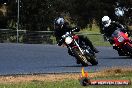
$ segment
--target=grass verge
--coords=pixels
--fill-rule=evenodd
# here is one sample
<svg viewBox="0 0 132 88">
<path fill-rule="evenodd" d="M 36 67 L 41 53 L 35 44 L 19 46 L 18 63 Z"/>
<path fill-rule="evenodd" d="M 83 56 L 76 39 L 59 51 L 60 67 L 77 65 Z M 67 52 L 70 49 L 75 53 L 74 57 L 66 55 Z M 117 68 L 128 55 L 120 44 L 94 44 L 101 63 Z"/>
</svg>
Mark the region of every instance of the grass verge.
<svg viewBox="0 0 132 88">
<path fill-rule="evenodd" d="M 78 80 L 80 77 L 81 73 L 77 73 L 75 74 L 69 73 L 71 74 L 48 74 L 32 75 L 25 75 L 9 76 L 0 76 L 0 88 L 83 88 L 85 87 L 81 86 L 79 80 Z M 132 82 L 132 73 L 131 75 L 132 69 L 130 68 L 111 68 L 113 69 L 109 69 L 93 73 L 89 73 L 89 78 L 92 80 L 100 79 L 98 80 L 107 79 L 117 79 L 115 80 L 120 79 L 128 79 L 126 80 L 130 79 Z M 131 85 L 118 86 L 110 85 L 112 86 L 104 85 L 101 86 L 100 84 L 99 86 L 92 85 L 90 86 L 86 86 L 85 88 L 96 88 L 94 87 L 99 88 L 131 88 Z"/>
</svg>

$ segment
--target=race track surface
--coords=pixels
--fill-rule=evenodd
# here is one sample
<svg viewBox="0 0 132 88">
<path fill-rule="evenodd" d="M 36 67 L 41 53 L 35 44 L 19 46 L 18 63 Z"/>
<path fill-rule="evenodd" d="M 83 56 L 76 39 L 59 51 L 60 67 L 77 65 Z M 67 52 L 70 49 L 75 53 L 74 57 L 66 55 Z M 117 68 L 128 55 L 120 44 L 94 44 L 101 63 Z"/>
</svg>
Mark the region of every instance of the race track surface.
<svg viewBox="0 0 132 88">
<path fill-rule="evenodd" d="M 74 57 L 68 55 L 67 50 L 67 48 L 54 45 L 33 44 L 24 44 L 0 43 L 0 75 L 20 74 L 25 74 L 50 73 L 62 73 L 67 72 L 65 73 L 76 72 L 81 72 L 81 70 L 82 66 L 77 64 L 76 65 L 76 61 Z M 98 71 L 104 69 L 114 67 L 131 67 L 132 65 L 132 58 L 128 57 L 124 57 L 118 56 L 117 51 L 113 50 L 112 47 L 96 47 L 98 48 L 100 52 L 97 55 L 96 53 L 99 64 L 97 66 L 93 66 L 89 65 L 88 67 L 85 67 L 85 70 L 95 72 L 93 71 Z"/>
</svg>

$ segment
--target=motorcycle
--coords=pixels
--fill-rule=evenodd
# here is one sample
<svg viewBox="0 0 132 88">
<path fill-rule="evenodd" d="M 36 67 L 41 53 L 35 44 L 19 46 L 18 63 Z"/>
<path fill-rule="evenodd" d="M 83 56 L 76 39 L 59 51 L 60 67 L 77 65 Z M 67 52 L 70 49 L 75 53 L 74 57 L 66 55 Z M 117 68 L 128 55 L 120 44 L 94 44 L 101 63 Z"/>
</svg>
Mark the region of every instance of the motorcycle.
<svg viewBox="0 0 132 88">
<path fill-rule="evenodd" d="M 123 32 L 119 29 L 118 29 L 114 31 L 112 35 L 112 37 L 114 41 L 113 47 L 115 47 L 115 48 L 118 52 L 119 56 L 131 56 L 132 58 L 132 44 L 131 40 L 128 36 L 128 34 Z"/>
<path fill-rule="evenodd" d="M 70 51 L 71 51 L 73 55 L 76 59 L 78 61 L 79 61 L 80 64 L 82 64 L 82 66 L 88 66 L 89 61 L 92 65 L 97 65 L 98 63 L 97 59 L 96 58 L 95 54 L 90 47 L 86 45 L 84 41 L 80 42 L 79 40 L 79 36 L 74 34 L 73 33 L 74 30 L 77 30 L 75 29 L 72 30 L 69 32 L 67 32 L 63 35 L 62 36 L 61 42 L 62 40 L 64 45 L 65 44 Z"/>
</svg>

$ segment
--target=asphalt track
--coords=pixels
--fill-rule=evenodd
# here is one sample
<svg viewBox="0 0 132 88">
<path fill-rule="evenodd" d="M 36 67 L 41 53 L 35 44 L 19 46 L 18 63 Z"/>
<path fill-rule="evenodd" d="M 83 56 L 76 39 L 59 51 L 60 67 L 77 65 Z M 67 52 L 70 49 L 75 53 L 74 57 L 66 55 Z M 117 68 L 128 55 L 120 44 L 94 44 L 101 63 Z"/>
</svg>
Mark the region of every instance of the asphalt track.
<svg viewBox="0 0 132 88">
<path fill-rule="evenodd" d="M 22 44 L 4 43 L 0 43 L 0 75 L 26 74 L 30 74 L 53 73 L 69 73 L 80 72 L 82 67 L 81 65 L 77 65 L 76 62 L 76 61 L 73 57 L 68 55 L 67 50 L 66 48 L 57 46 L 55 45 L 34 44 Z M 88 67 L 85 67 L 85 70 L 95 72 L 93 71 L 98 71 L 104 69 L 114 67 L 131 67 L 132 65 L 132 58 L 128 57 L 124 57 L 118 56 L 117 52 L 110 47 L 96 47 L 98 48 L 100 52 L 97 54 L 96 53 L 99 64 L 97 66 L 93 66 L 89 65 Z"/>
</svg>

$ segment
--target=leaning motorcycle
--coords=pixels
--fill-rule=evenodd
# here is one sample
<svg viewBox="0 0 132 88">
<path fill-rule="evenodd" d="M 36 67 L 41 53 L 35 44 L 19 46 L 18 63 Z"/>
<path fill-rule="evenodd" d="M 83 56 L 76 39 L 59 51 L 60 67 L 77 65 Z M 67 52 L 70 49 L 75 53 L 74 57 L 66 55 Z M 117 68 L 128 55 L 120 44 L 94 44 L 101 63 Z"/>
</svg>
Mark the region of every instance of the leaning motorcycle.
<svg viewBox="0 0 132 88">
<path fill-rule="evenodd" d="M 113 47 L 115 47 L 115 48 L 118 52 L 119 56 L 131 56 L 132 58 L 132 41 L 131 40 L 128 36 L 128 34 L 123 32 L 119 29 L 118 29 L 114 31 L 112 35 L 112 37 L 114 41 Z"/>
<path fill-rule="evenodd" d="M 79 36 L 74 34 L 73 33 L 73 32 L 75 29 L 71 30 L 73 31 L 68 32 L 67 32 L 63 35 L 62 36 L 61 42 L 62 40 L 63 42 L 63 44 L 67 46 L 68 50 L 69 48 L 75 58 L 80 62 L 81 65 L 82 63 L 82 66 L 88 66 L 89 65 L 89 61 L 92 65 L 97 65 L 98 63 L 97 59 L 96 58 L 95 54 L 90 47 L 86 45 L 84 41 L 80 43 L 79 38 Z"/>
</svg>

